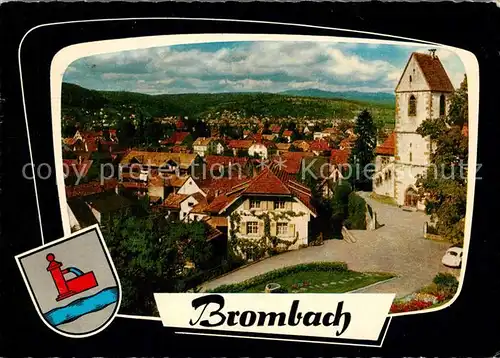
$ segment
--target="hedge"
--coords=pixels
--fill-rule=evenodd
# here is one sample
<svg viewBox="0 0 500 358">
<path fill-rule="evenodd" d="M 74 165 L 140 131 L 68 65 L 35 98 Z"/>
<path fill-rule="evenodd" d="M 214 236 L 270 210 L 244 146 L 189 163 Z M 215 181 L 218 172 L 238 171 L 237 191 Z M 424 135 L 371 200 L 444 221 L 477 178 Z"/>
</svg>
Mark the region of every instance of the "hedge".
<svg viewBox="0 0 500 358">
<path fill-rule="evenodd" d="M 345 222 L 345 226 L 349 229 L 354 230 L 362 230 L 366 229 L 366 209 L 367 205 L 365 200 L 354 192 L 351 192 L 348 197 L 348 216 Z"/>
<path fill-rule="evenodd" d="M 299 272 L 313 271 L 340 272 L 346 272 L 348 269 L 347 264 L 342 262 L 313 262 L 315 263 L 301 264 L 274 270 L 239 283 L 220 286 L 212 290 L 207 290 L 208 293 L 235 293 L 244 291 L 254 286 L 262 284 L 266 284 L 275 279 L 280 277 Z"/>
</svg>

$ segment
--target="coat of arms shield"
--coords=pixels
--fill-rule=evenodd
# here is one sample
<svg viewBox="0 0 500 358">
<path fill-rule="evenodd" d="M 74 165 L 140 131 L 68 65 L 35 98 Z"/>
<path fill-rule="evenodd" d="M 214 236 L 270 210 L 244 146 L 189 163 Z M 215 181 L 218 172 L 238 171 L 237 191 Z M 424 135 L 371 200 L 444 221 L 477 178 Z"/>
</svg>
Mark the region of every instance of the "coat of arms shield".
<svg viewBox="0 0 500 358">
<path fill-rule="evenodd" d="M 116 270 L 97 224 L 64 238 L 49 243 L 16 256 L 16 260 L 35 306 L 43 321 L 52 329 L 62 335 L 72 337 L 86 337 L 100 332 L 109 325 L 119 309 L 121 298 L 121 288 Z"/>
</svg>

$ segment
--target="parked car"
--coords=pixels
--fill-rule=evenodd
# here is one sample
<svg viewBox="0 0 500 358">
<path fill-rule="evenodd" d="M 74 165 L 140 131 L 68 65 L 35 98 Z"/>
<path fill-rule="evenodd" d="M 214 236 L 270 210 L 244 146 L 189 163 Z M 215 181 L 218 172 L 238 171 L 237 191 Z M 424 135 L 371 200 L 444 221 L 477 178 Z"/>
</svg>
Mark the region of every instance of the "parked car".
<svg viewBox="0 0 500 358">
<path fill-rule="evenodd" d="M 444 266 L 454 267 L 458 268 L 461 267 L 463 253 L 463 249 L 459 247 L 450 247 L 446 252 L 442 259 L 442 264 L 446 265 Z"/>
</svg>

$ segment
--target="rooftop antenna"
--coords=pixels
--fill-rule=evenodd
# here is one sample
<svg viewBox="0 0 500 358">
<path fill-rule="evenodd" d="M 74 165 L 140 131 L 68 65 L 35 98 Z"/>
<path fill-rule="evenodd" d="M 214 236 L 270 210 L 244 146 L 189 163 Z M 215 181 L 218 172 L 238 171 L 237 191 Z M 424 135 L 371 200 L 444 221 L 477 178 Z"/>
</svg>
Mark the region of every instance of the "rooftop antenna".
<svg viewBox="0 0 500 358">
<path fill-rule="evenodd" d="M 429 52 L 433 59 L 434 58 L 437 56 L 435 55 L 436 49 L 429 49 Z"/>
</svg>

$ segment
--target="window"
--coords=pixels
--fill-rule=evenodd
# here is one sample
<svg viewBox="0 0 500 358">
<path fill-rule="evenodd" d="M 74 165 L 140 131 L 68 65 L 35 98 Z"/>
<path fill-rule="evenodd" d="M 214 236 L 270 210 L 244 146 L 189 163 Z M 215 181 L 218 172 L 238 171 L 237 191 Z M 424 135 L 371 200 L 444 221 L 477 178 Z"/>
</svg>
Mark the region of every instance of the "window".
<svg viewBox="0 0 500 358">
<path fill-rule="evenodd" d="M 247 234 L 258 234 L 258 222 L 247 222 Z"/>
<path fill-rule="evenodd" d="M 412 81 L 412 77 L 410 74 L 409 79 L 410 84 Z"/>
<path fill-rule="evenodd" d="M 409 155 L 409 161 L 412 162 L 412 152 L 410 152 Z"/>
<path fill-rule="evenodd" d="M 444 95 L 443 94 L 440 96 L 439 105 L 439 115 L 441 116 L 445 116 L 446 112 L 446 99 Z"/>
<path fill-rule="evenodd" d="M 288 231 L 288 223 L 277 223 L 277 235 L 282 236 L 283 236 L 287 235 Z"/>
<path fill-rule="evenodd" d="M 411 95 L 409 100 L 408 109 L 408 115 L 411 116 L 416 116 L 416 111 L 417 113 L 416 106 L 416 99 L 414 95 Z"/>
<path fill-rule="evenodd" d="M 250 209 L 253 209 L 260 208 L 260 202 L 259 200 L 255 200 L 251 199 L 250 202 Z"/>
<path fill-rule="evenodd" d="M 274 209 L 285 209 L 285 201 L 281 200 L 279 200 L 274 202 Z"/>
</svg>

